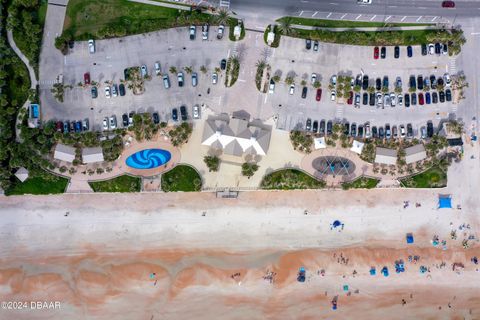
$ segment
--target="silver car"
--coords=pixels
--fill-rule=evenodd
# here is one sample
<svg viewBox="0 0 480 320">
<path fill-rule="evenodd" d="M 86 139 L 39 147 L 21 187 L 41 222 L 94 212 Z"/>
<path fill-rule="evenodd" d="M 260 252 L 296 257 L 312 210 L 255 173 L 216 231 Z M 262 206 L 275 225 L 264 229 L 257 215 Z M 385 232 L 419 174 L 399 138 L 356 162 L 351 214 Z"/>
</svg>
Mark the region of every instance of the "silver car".
<svg viewBox="0 0 480 320">
<path fill-rule="evenodd" d="M 198 76 L 196 72 L 193 72 L 192 75 L 192 86 L 195 87 L 197 86 L 198 82 Z"/>
<path fill-rule="evenodd" d="M 110 129 L 116 129 L 117 122 L 116 121 L 116 116 L 114 115 L 110 117 Z"/>
<path fill-rule="evenodd" d="M 195 119 L 199 119 L 200 117 L 200 109 L 198 105 L 194 105 L 193 108 L 193 118 Z"/>
</svg>

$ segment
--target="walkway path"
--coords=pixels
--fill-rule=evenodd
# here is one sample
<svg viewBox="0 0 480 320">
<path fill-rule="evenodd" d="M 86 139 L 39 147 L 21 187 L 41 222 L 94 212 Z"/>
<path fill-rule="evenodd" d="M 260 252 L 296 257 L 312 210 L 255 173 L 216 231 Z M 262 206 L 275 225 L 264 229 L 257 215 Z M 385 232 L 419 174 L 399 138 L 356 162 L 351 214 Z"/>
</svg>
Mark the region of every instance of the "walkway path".
<svg viewBox="0 0 480 320">
<path fill-rule="evenodd" d="M 191 10 L 191 7 L 190 6 L 185 4 L 183 5 L 170 3 L 164 2 L 160 2 L 149 0 L 130 0 L 128 1 L 135 2 L 145 4 L 170 8 L 189 11 Z"/>
<path fill-rule="evenodd" d="M 402 31 L 409 30 L 435 30 L 439 28 L 436 26 L 416 26 L 394 27 L 352 27 L 340 28 L 320 27 L 294 24 L 290 27 L 297 29 L 308 30 L 325 30 L 337 32 L 348 31 L 399 31 L 404 30 Z"/>
</svg>

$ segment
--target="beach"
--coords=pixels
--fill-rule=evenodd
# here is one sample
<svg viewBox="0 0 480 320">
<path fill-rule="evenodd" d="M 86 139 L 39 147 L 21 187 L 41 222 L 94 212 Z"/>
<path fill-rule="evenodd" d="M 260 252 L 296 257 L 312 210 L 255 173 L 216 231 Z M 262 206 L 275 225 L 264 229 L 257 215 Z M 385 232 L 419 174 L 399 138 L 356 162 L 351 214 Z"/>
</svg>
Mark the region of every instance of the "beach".
<svg viewBox="0 0 480 320">
<path fill-rule="evenodd" d="M 472 257 L 480 257 L 477 235 L 479 221 L 474 209 L 475 201 L 462 198 L 461 209 L 455 208 L 460 199 L 452 198 L 454 209 L 438 209 L 438 193 L 434 190 L 392 190 L 257 192 L 244 192 L 236 199 L 217 199 L 213 193 L 136 194 L 36 196 L 2 198 L 0 235 L 1 247 L 0 291 L 3 301 L 59 301 L 58 309 L 1 309 L 0 319 L 319 319 L 346 318 L 367 319 L 384 317 L 387 313 L 390 319 L 480 319 L 479 265 L 472 262 Z M 305 282 L 296 281 L 300 266 L 306 269 Z M 394 263 L 403 259 L 405 272 L 396 273 Z M 407 244 L 406 233 L 412 233 L 415 243 Z M 387 278 L 380 271 L 385 265 L 390 272 Z M 470 236 L 467 249 L 461 242 Z M 376 268 L 376 275 L 370 275 L 371 266 Z M 432 239 L 438 239 L 438 245 L 432 245 Z M 332 301 L 336 301 L 337 309 L 333 310 Z M 420 272 L 421 265 L 429 271 Z"/>
</svg>

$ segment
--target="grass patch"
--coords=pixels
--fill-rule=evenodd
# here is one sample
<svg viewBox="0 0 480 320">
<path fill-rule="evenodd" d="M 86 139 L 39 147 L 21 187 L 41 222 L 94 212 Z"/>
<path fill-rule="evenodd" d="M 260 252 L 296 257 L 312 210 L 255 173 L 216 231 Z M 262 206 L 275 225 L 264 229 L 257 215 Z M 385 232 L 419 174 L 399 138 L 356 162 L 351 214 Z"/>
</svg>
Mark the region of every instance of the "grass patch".
<svg viewBox="0 0 480 320">
<path fill-rule="evenodd" d="M 27 68 L 25 64 L 18 58 L 17 63 L 8 65 L 5 67 L 5 71 L 8 75 L 8 81 L 7 86 L 3 88 L 2 93 L 10 97 L 12 102 L 11 105 L 16 108 L 20 107 L 27 99 L 29 95 L 30 83 L 29 73 Z"/>
<path fill-rule="evenodd" d="M 286 169 L 284 170 L 279 170 L 265 176 L 264 177 L 260 185 L 261 189 L 276 190 L 282 190 L 305 189 L 320 189 L 325 187 L 325 182 L 317 179 L 299 170 L 295 169 Z"/>
<path fill-rule="evenodd" d="M 376 187 L 379 182 L 379 180 L 377 179 L 365 177 L 361 177 L 351 182 L 346 182 L 342 184 L 342 189 L 346 190 L 351 189 L 371 189 Z"/>
<path fill-rule="evenodd" d="M 412 188 L 441 188 L 447 186 L 447 174 L 443 170 L 436 166 L 429 169 L 424 172 L 401 180 L 402 186 Z"/>
<path fill-rule="evenodd" d="M 163 191 L 168 192 L 184 191 L 187 192 L 196 191 L 200 191 L 202 185 L 202 181 L 200 176 L 198 172 L 193 168 L 189 166 L 185 165 L 177 165 L 176 167 L 169 171 L 163 174 L 161 180 L 161 187 Z"/>
<path fill-rule="evenodd" d="M 128 176 L 129 175 L 124 175 L 105 181 L 89 182 L 89 184 L 95 192 L 139 192 L 141 189 L 141 178 Z"/>
<path fill-rule="evenodd" d="M 68 179 L 61 177 L 47 174 L 47 178 L 41 177 L 35 177 L 29 178 L 22 183 L 17 178 L 10 188 L 5 191 L 5 195 L 20 195 L 29 194 L 38 195 L 55 194 L 59 194 L 64 193 L 68 183 Z"/>
<path fill-rule="evenodd" d="M 347 28 L 370 27 L 395 27 L 418 26 L 431 26 L 436 24 L 428 23 L 394 23 L 372 22 L 358 21 L 336 20 L 315 19 L 295 17 L 283 17 L 277 20 L 279 23 L 287 19 L 293 24 L 297 25 L 312 26 L 316 27 L 333 28 Z"/>
<path fill-rule="evenodd" d="M 192 10 L 192 12 L 163 7 L 131 2 L 126 0 L 70 0 L 67 7 L 66 18 L 62 38 L 68 41 L 68 37 L 77 40 L 86 40 L 90 38 L 100 39 L 107 38 L 118 37 L 149 32 L 161 29 L 184 26 L 192 24 L 199 25 L 211 20 L 212 16 Z"/>
</svg>

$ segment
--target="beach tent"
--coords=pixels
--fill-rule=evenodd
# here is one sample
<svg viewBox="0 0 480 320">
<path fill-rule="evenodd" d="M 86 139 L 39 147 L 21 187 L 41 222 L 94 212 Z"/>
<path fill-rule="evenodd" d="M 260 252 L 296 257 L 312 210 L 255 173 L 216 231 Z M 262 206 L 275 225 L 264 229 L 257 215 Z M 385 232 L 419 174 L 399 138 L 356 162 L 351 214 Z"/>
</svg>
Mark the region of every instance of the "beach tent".
<svg viewBox="0 0 480 320">
<path fill-rule="evenodd" d="M 314 141 L 314 148 L 317 149 L 321 149 L 326 148 L 325 138 L 323 137 L 319 137 L 321 138 L 315 138 Z"/>
<path fill-rule="evenodd" d="M 306 271 L 304 267 L 300 267 L 299 270 L 297 278 L 298 283 L 299 282 L 305 282 L 305 279 Z"/>
<path fill-rule="evenodd" d="M 376 269 L 373 265 L 370 270 L 370 275 L 375 276 L 376 274 Z"/>
<path fill-rule="evenodd" d="M 415 242 L 414 241 L 413 234 L 412 233 L 408 233 L 407 232 L 406 237 L 407 244 L 411 244 Z"/>
<path fill-rule="evenodd" d="M 389 275 L 389 272 L 387 267 L 385 266 L 384 266 L 381 271 L 382 274 L 386 277 L 390 276 Z"/>
<path fill-rule="evenodd" d="M 452 208 L 451 197 L 451 195 L 439 195 L 438 208 Z"/>
</svg>

